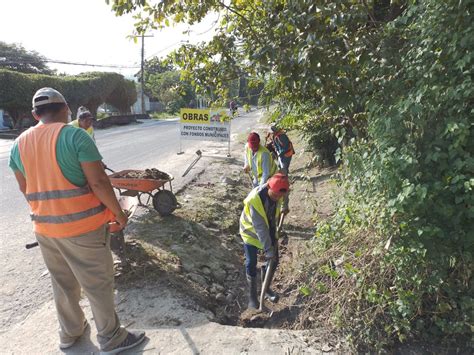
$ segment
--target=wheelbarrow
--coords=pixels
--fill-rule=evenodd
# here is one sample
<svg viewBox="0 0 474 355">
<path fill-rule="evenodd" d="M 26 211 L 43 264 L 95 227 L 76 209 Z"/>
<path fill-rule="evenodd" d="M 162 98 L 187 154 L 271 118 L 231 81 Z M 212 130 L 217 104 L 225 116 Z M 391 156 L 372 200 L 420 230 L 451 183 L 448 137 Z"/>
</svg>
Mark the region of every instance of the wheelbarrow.
<svg viewBox="0 0 474 355">
<path fill-rule="evenodd" d="M 116 172 L 108 168 L 106 169 L 114 172 L 109 177 L 110 180 L 113 187 L 118 190 L 120 196 L 127 196 L 138 197 L 138 206 L 147 207 L 151 199 L 154 209 L 162 216 L 167 216 L 172 214 L 174 210 L 181 207 L 172 191 L 172 184 L 173 176 L 168 174 L 169 178 L 165 179 L 128 178 L 123 176 L 132 172 L 139 174 L 143 172 L 142 170 L 124 170 Z M 143 197 L 147 198 L 146 201 L 142 201 Z M 169 186 L 169 190 L 164 187 Z"/>
</svg>

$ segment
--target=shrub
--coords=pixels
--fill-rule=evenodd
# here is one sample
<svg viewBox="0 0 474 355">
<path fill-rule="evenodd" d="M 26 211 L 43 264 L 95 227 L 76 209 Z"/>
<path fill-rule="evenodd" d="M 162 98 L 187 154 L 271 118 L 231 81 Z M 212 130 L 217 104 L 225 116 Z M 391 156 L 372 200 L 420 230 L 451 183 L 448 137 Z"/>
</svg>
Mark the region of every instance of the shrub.
<svg viewBox="0 0 474 355">
<path fill-rule="evenodd" d="M 373 81 L 378 80 L 384 89 L 373 94 L 368 103 L 368 139 L 356 142 L 344 150 L 341 187 L 344 191 L 334 218 L 318 227 L 314 244 L 317 260 L 311 267 L 315 275 L 310 282 L 313 288 L 325 289 L 324 295 L 319 294 L 312 300 L 322 319 L 346 329 L 357 345 L 382 346 L 412 339 L 423 339 L 429 342 L 438 341 L 458 346 L 472 342 L 474 306 L 472 277 L 474 268 L 474 158 L 474 127 L 472 122 L 474 89 L 470 72 L 474 66 L 474 26 L 472 20 L 472 1 L 433 1 L 415 4 L 400 18 L 387 28 L 386 39 L 380 50 L 385 64 L 372 66 Z M 399 55 L 399 64 L 392 60 Z"/>
</svg>

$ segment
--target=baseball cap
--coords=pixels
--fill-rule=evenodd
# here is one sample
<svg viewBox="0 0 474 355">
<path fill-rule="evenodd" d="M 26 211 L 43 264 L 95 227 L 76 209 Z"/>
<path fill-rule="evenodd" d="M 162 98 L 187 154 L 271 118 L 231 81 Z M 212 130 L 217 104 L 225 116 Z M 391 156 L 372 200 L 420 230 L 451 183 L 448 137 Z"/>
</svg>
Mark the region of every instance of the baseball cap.
<svg viewBox="0 0 474 355">
<path fill-rule="evenodd" d="M 287 176 L 281 173 L 278 173 L 274 175 L 268 180 L 268 184 L 269 189 L 274 191 L 285 192 L 289 190 L 289 181 Z"/>
<path fill-rule="evenodd" d="M 277 125 L 275 124 L 277 123 L 273 123 L 270 127 L 273 132 L 277 132 L 279 129 Z"/>
<path fill-rule="evenodd" d="M 94 118 L 93 117 L 92 113 L 85 107 L 83 106 L 80 106 L 77 112 L 77 116 L 79 119 L 92 118 Z"/>
<path fill-rule="evenodd" d="M 35 108 L 44 105 L 54 103 L 62 103 L 67 104 L 67 103 L 63 95 L 55 89 L 47 87 L 46 87 L 39 89 L 34 95 L 32 101 L 32 107 Z"/>
</svg>

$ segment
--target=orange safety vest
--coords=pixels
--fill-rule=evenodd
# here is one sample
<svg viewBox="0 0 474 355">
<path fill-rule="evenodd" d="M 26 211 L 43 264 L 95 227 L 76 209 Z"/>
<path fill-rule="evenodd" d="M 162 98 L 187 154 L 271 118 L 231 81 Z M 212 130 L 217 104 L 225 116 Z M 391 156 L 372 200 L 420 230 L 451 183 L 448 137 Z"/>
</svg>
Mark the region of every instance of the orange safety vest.
<svg viewBox="0 0 474 355">
<path fill-rule="evenodd" d="M 92 192 L 89 186 L 79 187 L 71 183 L 64 177 L 56 158 L 56 145 L 61 129 L 66 125 L 63 123 L 52 123 L 48 124 L 39 124 L 20 135 L 18 142 L 20 157 L 25 170 L 26 188 L 26 197 L 31 209 L 31 216 L 34 226 L 34 231 L 47 237 L 58 238 L 75 236 L 96 230 L 113 218 L 112 214 Z"/>
<path fill-rule="evenodd" d="M 289 147 L 287 151 L 284 154 L 285 157 L 292 157 L 295 153 L 292 142 L 288 139 L 289 143 Z M 280 145 L 282 145 L 280 135 L 284 133 L 282 130 L 278 130 L 280 131 L 274 133 L 274 139 L 277 140 Z"/>
</svg>

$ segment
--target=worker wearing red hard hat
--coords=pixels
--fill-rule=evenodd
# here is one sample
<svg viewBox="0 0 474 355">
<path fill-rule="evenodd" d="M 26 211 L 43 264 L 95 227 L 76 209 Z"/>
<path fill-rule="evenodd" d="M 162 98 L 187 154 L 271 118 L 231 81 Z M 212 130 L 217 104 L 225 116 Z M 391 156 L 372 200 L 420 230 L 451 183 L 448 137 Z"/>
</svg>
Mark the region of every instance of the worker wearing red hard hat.
<svg viewBox="0 0 474 355">
<path fill-rule="evenodd" d="M 260 249 L 264 252 L 267 261 L 262 268 L 262 287 L 266 272 L 270 272 L 269 278 L 271 283 L 279 258 L 277 241 L 278 237 L 277 224 L 280 218 L 281 208 L 284 196 L 289 192 L 289 184 L 288 177 L 282 173 L 277 173 L 270 178 L 267 183 L 253 189 L 244 201 L 244 207 L 240 219 L 240 234 L 244 243 L 246 274 L 249 291 L 249 299 L 248 308 L 259 308 L 257 296 L 257 255 Z M 269 286 L 265 295 L 270 301 L 275 302 L 279 299 Z M 266 270 L 270 260 L 273 260 L 271 270 Z"/>
<path fill-rule="evenodd" d="M 253 188 L 266 183 L 269 178 L 277 172 L 277 166 L 273 159 L 271 154 L 268 149 L 261 145 L 259 135 L 255 132 L 251 132 L 248 137 L 245 149 L 244 166 L 244 171 L 251 174 Z"/>
</svg>

